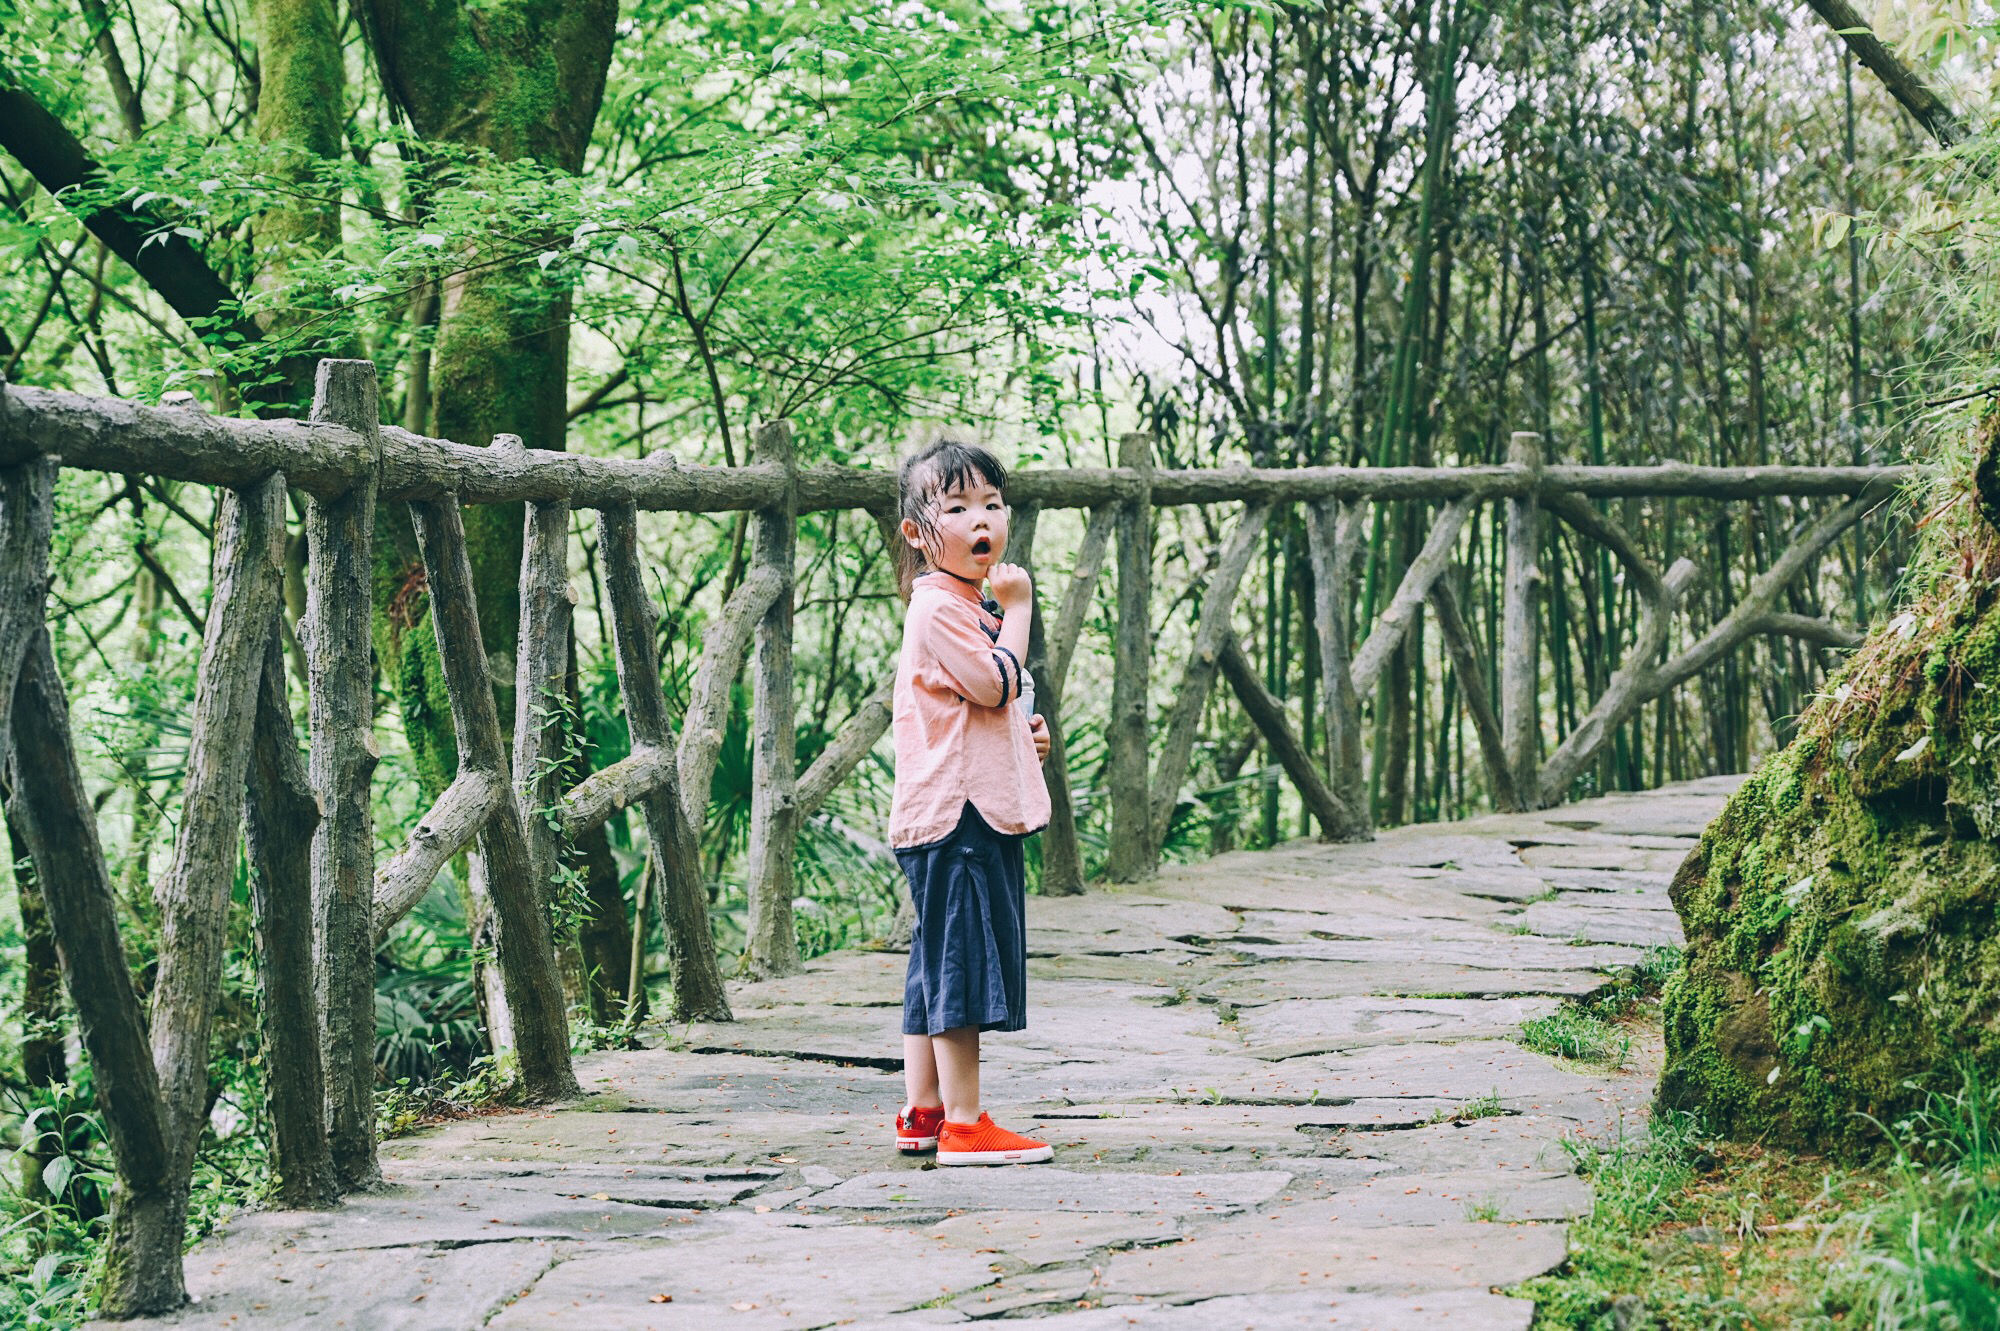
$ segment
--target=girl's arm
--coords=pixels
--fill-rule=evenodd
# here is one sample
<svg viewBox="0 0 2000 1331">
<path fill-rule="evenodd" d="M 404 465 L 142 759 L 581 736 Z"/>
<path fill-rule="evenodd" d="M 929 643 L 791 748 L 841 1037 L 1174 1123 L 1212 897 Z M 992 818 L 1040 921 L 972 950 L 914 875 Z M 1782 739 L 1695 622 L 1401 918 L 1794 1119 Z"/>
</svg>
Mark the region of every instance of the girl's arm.
<svg viewBox="0 0 2000 1331">
<path fill-rule="evenodd" d="M 1005 621 L 1000 642 L 988 639 L 970 602 L 939 600 L 919 608 L 913 603 L 912 613 L 925 615 L 920 634 L 925 649 L 939 663 L 955 692 L 975 706 L 1003 707 L 1021 695 L 1018 655 L 1008 655 L 1007 632 L 1013 625 Z"/>
<path fill-rule="evenodd" d="M 995 646 L 1008 652 L 1014 664 L 1017 682 L 1015 696 L 1019 695 L 1018 680 L 1021 662 L 1027 656 L 1032 614 L 1032 584 L 1030 576 L 1022 566 L 1002 562 L 988 570 L 988 584 L 994 598 L 1002 607 L 1001 634 Z"/>
</svg>

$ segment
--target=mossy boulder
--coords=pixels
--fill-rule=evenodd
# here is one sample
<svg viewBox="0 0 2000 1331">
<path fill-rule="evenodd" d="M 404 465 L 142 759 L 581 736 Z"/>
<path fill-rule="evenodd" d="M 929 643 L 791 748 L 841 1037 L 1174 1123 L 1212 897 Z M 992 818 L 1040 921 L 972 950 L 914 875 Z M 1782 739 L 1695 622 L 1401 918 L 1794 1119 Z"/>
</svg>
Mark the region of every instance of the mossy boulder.
<svg viewBox="0 0 2000 1331">
<path fill-rule="evenodd" d="M 1746 782 L 1680 868 L 1670 890 L 1688 940 L 1686 965 L 1664 994 L 1667 1059 L 1657 1097 L 1660 1108 L 1699 1110 L 1715 1132 L 1802 1147 L 1855 1147 L 1881 1142 L 1880 1128 L 1922 1102 L 1922 1089 L 1948 1079 L 1953 1062 L 1970 1057 L 2000 1080 L 2000 538 L 1969 487 L 1951 512 L 1933 519 L 1922 588 L 1864 644 L 1802 718 L 1797 739 Z M 1986 455 L 2000 442 L 2000 416 L 1990 416 L 1980 434 Z"/>
</svg>

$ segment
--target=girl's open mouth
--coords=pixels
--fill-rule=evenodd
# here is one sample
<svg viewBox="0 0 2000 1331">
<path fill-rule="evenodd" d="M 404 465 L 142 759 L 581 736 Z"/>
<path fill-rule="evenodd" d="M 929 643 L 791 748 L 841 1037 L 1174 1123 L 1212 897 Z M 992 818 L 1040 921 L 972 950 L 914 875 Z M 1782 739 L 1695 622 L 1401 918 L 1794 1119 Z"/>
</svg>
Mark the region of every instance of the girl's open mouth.
<svg viewBox="0 0 2000 1331">
<path fill-rule="evenodd" d="M 991 554 L 991 543 L 989 538 L 982 536 L 974 540 L 970 548 L 972 553 L 976 555 Z"/>
</svg>

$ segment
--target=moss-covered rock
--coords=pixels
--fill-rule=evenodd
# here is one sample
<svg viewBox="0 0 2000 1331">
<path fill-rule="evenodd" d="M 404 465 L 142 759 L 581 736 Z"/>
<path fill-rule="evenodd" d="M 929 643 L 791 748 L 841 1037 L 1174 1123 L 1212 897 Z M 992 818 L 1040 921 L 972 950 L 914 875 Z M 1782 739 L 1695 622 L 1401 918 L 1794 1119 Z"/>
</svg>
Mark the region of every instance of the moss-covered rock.
<svg viewBox="0 0 2000 1331">
<path fill-rule="evenodd" d="M 1657 1098 L 1662 1108 L 1700 1110 L 1716 1132 L 1815 1148 L 1880 1141 L 1879 1128 L 1915 1105 L 1939 1070 L 1968 1055 L 2000 1078 L 2000 538 L 1969 491 L 1933 523 L 1925 584 L 1855 655 L 1801 720 L 1797 740 L 1769 759 L 1739 791 L 1679 870 L 1670 890 L 1688 939 L 1687 963 L 1665 994 L 1667 1060 Z M 1982 458 L 2000 448 L 2000 413 L 1979 431 Z"/>
</svg>

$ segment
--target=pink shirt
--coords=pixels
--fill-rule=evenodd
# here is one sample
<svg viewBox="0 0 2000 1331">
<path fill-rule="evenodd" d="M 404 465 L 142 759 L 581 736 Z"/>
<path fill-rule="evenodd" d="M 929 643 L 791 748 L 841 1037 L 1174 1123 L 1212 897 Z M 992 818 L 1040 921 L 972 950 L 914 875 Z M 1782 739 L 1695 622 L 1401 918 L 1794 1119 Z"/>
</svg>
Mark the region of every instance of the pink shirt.
<svg viewBox="0 0 2000 1331">
<path fill-rule="evenodd" d="M 1039 830 L 1050 820 L 1050 803 L 1025 712 L 1019 704 L 1022 670 L 1010 653 L 996 644 L 997 620 L 982 608 L 980 595 L 968 582 L 935 570 L 918 577 L 913 584 L 893 696 L 895 778 L 889 829 L 890 845 L 900 848 L 939 841 L 956 829 L 967 800 L 994 830 L 1021 835 Z"/>
</svg>

